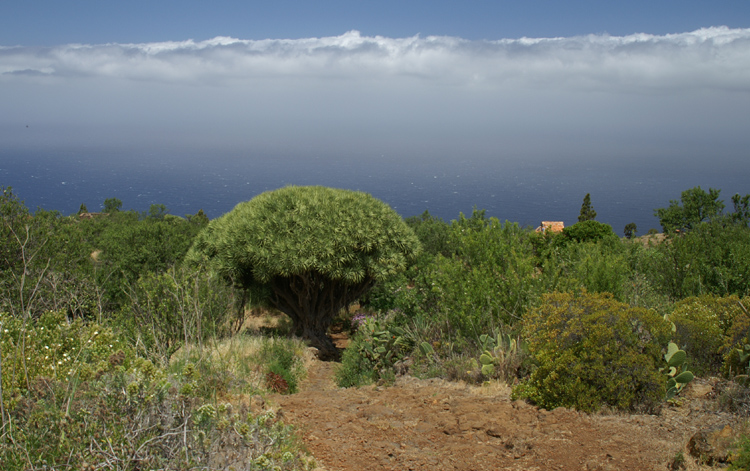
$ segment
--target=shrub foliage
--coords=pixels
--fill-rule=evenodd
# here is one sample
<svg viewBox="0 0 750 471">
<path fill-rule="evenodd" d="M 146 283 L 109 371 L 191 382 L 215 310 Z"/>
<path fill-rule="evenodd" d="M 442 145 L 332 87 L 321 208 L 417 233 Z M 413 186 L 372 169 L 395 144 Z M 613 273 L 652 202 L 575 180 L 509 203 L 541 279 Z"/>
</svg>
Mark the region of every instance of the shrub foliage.
<svg viewBox="0 0 750 471">
<path fill-rule="evenodd" d="M 662 362 L 662 351 L 669 341 L 670 327 L 659 314 L 640 308 L 632 308 L 615 300 L 609 294 L 591 294 L 584 292 L 579 294 L 561 293 L 545 295 L 542 305 L 530 312 L 524 320 L 524 330 L 530 352 L 539 364 L 529 379 L 514 389 L 515 397 L 526 397 L 544 408 L 570 407 L 586 411 L 594 411 L 604 406 L 625 410 L 653 410 L 663 400 L 665 392 L 665 380 L 658 370 Z"/>
<path fill-rule="evenodd" d="M 740 299 L 736 296 L 721 297 L 710 295 L 706 295 L 698 297 L 689 297 L 678 302 L 669 318 L 675 325 L 675 340 L 680 347 L 690 354 L 691 362 L 691 369 L 699 375 L 718 375 L 722 367 L 726 346 L 726 340 L 735 321 L 742 313 L 739 303 Z"/>
</svg>

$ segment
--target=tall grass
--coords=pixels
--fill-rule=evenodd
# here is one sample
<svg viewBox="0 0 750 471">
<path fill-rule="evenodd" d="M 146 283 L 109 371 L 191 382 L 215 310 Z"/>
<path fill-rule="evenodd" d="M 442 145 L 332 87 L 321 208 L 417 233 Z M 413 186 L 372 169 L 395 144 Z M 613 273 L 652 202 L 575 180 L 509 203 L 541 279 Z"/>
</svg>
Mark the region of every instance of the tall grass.
<svg viewBox="0 0 750 471">
<path fill-rule="evenodd" d="M 2 372 L 3 418 L 0 430 L 0 461 L 3 471 L 53 469 L 101 469 L 124 470 L 153 469 L 270 469 L 293 470 L 309 469 L 313 464 L 303 451 L 291 427 L 278 420 L 273 409 L 267 407 L 265 401 L 251 402 L 251 396 L 270 394 L 265 378 L 275 358 L 283 358 L 290 382 L 299 383 L 311 358 L 300 341 L 259 336 L 237 336 L 219 341 L 216 337 L 199 345 L 184 345 L 166 366 L 138 356 L 109 329 L 96 324 L 70 323 L 60 314 L 50 314 L 27 324 L 24 332 L 10 316 L 1 317 L 0 347 L 6 361 Z M 25 369 L 16 353 L 19 336 L 26 342 Z"/>
</svg>

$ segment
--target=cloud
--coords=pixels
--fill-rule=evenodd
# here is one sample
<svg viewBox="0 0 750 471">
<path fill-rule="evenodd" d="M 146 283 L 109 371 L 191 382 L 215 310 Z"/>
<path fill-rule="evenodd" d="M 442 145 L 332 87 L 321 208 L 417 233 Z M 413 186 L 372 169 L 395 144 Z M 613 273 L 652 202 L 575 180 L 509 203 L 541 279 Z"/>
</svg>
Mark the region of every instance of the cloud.
<svg viewBox="0 0 750 471">
<path fill-rule="evenodd" d="M 623 36 L 592 35 L 566 38 L 529 38 L 477 41 L 438 36 L 401 38 L 367 37 L 354 30 L 335 37 L 288 40 L 244 40 L 222 37 L 204 41 L 185 41 L 138 44 L 66 45 L 48 48 L 0 47 L 0 78 L 70 78 L 81 77 L 171 83 L 224 85 L 238 82 L 248 84 L 255 80 L 334 80 L 367 82 L 406 81 L 443 86 L 486 89 L 547 88 L 631 93 L 683 89 L 717 89 L 750 91 L 750 29 L 730 29 L 726 27 L 712 27 L 686 33 L 658 36 L 646 34 Z"/>
<path fill-rule="evenodd" d="M 63 45 L 55 47 L 0 47 L 0 140 L 6 148 L 38 145 L 161 148 L 231 152 L 240 155 L 271 153 L 294 155 L 398 155 L 431 160 L 482 156 L 487 159 L 539 158 L 599 159 L 603 156 L 686 155 L 746 155 L 750 137 L 745 129 L 750 101 L 750 30 L 715 27 L 674 35 L 586 36 L 563 38 L 528 38 L 479 41 L 437 36 L 397 38 L 364 36 L 354 30 L 336 37 L 256 41 L 219 37 L 209 40 L 137 44 Z"/>
</svg>

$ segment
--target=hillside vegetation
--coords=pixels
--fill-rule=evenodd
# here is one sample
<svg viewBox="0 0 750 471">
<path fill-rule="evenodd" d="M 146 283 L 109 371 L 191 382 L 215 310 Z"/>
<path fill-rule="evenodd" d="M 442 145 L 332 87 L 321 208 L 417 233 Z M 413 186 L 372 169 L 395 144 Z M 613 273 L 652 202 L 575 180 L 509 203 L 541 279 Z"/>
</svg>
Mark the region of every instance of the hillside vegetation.
<svg viewBox="0 0 750 471">
<path fill-rule="evenodd" d="M 690 189 L 657 213 L 665 230 L 663 238 L 650 243 L 637 240 L 633 224 L 620 239 L 608 225 L 596 221 L 589 194 L 579 222 L 558 233 L 543 233 L 485 216 L 481 209 L 447 223 L 426 213 L 404 221 L 389 221 L 371 242 L 366 229 L 356 230 L 357 212 L 331 230 L 331 244 L 324 230 L 294 244 L 311 244 L 305 259 L 285 263 L 297 254 L 283 234 L 306 223 L 304 194 L 282 210 L 294 213 L 253 241 L 241 231 L 243 215 L 212 225 L 204 215 L 172 216 L 163 205 L 153 205 L 148 212 L 123 211 L 117 199 L 106 200 L 105 213 L 65 215 L 52 211 L 30 211 L 10 188 L 3 188 L 0 200 L 0 457 L 4 469 L 283 469 L 313 469 L 293 432 L 264 402 L 268 393 L 294 394 L 311 354 L 299 336 L 304 322 L 295 318 L 270 329 L 248 328 L 248 311 L 261 306 L 273 315 L 272 288 L 307 277 L 293 270 L 309 269 L 324 259 L 330 278 L 319 281 L 320 291 L 346 299 L 345 308 L 321 323 L 350 331 L 351 339 L 335 375 L 340 387 L 378 382 L 388 384 L 402 374 L 479 384 L 501 380 L 513 388 L 513 396 L 547 409 L 563 406 L 588 412 L 606 409 L 655 413 L 675 399 L 693 375 L 722 377 L 727 382 L 728 408 L 750 411 L 746 386 L 750 363 L 750 246 L 748 197 L 734 196 L 734 211 L 727 212 L 717 190 Z M 266 248 L 273 238 L 275 272 L 256 279 L 260 264 L 244 252 L 227 251 L 221 266 L 211 261 L 213 246 L 226 239 Z M 214 239 L 216 227 L 237 238 Z M 307 288 L 294 291 L 297 303 L 310 293 Z M 357 208 L 358 195 L 342 203 Z M 356 302 L 347 289 L 357 284 Z"/>
</svg>

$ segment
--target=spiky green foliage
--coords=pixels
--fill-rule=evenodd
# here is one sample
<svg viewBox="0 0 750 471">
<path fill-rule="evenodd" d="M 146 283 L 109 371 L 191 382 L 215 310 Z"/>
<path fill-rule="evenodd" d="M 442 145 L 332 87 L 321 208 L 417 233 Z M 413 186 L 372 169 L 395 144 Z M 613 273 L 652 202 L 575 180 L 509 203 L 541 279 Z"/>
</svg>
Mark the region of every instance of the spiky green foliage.
<svg viewBox="0 0 750 471">
<path fill-rule="evenodd" d="M 241 203 L 229 213 L 211 222 L 198 237 L 188 258 L 193 262 L 207 261 L 229 282 L 250 291 L 252 302 L 260 302 L 284 312 L 293 320 L 295 330 L 325 354 L 335 352 L 333 344 L 325 335 L 335 313 L 365 295 L 376 280 L 383 280 L 405 268 L 408 260 L 420 250 L 419 241 L 397 213 L 384 203 L 365 193 L 322 187 L 290 187 L 264 193 L 247 202 Z"/>
<path fill-rule="evenodd" d="M 478 359 L 474 357 L 467 361 L 469 368 L 466 372 L 467 378 L 473 381 L 484 381 L 486 385 L 493 380 L 502 380 L 509 384 L 513 384 L 519 376 L 525 362 L 528 357 L 526 345 L 519 337 L 508 333 L 498 333 L 494 335 L 480 334 L 478 348 L 480 353 Z"/>
</svg>

